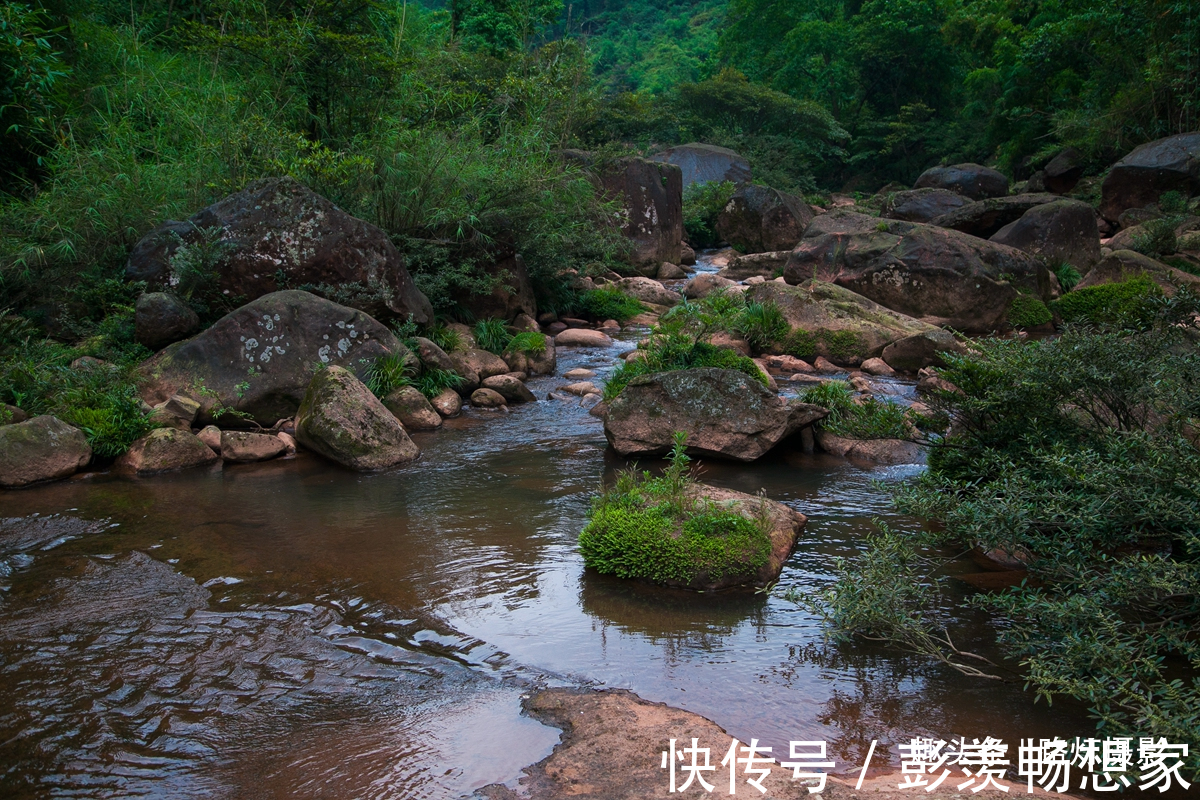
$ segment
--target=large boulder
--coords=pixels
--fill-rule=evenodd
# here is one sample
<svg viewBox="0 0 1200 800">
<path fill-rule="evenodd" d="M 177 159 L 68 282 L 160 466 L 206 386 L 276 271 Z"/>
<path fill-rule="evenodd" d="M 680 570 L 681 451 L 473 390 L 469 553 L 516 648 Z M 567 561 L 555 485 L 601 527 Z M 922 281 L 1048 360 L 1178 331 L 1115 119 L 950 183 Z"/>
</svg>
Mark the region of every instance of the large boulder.
<svg viewBox="0 0 1200 800">
<path fill-rule="evenodd" d="M 302 291 L 290 290 L 268 294 L 226 315 L 207 330 L 190 339 L 173 344 L 143 364 L 141 370 L 145 378 L 141 396 L 153 405 L 179 393 L 192 396 L 202 404 L 196 421 L 205 425 L 220 417 L 225 424 L 236 417 L 225 413 L 234 410 L 265 426 L 295 415 L 315 369 L 327 366 L 344 366 L 364 380 L 377 357 L 397 353 L 418 369 L 418 362 L 389 329 L 360 310 L 343 306 Z"/>
<path fill-rule="evenodd" d="M 799 284 L 814 278 L 848 288 L 887 308 L 934 325 L 951 327 L 965 333 L 988 333 L 1003 326 L 1010 305 L 1021 289 L 1048 301 L 1051 289 L 1050 274 L 1039 259 L 1016 249 L 940 227 L 900 221 L 885 221 L 839 208 L 814 219 L 790 259 L 783 275 L 788 283 Z"/>
<path fill-rule="evenodd" d="M 679 263 L 682 255 L 682 174 L 677 166 L 634 157 L 625 157 L 612 162 L 598 175 L 604 194 L 622 203 L 622 233 L 633 244 L 628 260 L 641 275 L 655 275 L 663 262 Z"/>
<path fill-rule="evenodd" d="M 811 280 L 797 286 L 771 281 L 762 283 L 746 290 L 747 301 L 772 302 L 781 310 L 793 332 L 790 345 L 793 350 L 806 343 L 808 351 L 793 353 L 810 359 L 818 355 L 840 363 L 879 356 L 889 344 L 898 340 L 940 329 L 934 326 L 890 310 L 848 289 L 827 282 Z"/>
<path fill-rule="evenodd" d="M 982 238 L 989 238 L 1005 226 L 1019 219 L 1028 211 L 1036 206 L 1055 202 L 1062 198 L 1050 193 L 1029 193 L 982 200 L 970 203 L 948 212 L 934 219 L 931 224 L 956 230 Z"/>
<path fill-rule="evenodd" d="M 296 416 L 296 440 L 306 447 L 331 460 L 357 471 L 371 471 L 389 468 L 414 460 L 419 454 L 419 449 L 412 441 L 399 421 L 352 372 L 338 365 L 318 371 L 311 381 Z"/>
<path fill-rule="evenodd" d="M 1100 210 L 1101 215 L 1111 222 L 1117 222 L 1124 211 L 1157 203 L 1161 195 L 1168 191 L 1177 191 L 1189 196 L 1200 193 L 1200 132 L 1189 132 L 1149 142 L 1136 148 L 1116 163 L 1109 171 L 1102 184 Z"/>
<path fill-rule="evenodd" d="M 742 281 L 754 277 L 761 277 L 765 279 L 771 279 L 781 273 L 791 253 L 791 247 L 796 246 L 794 241 L 788 250 L 761 252 L 738 256 L 730 259 L 728 266 L 716 273 L 719 277 L 733 281 Z M 712 273 L 702 273 L 698 278 L 705 274 Z"/>
<path fill-rule="evenodd" d="M 974 200 L 1005 196 L 1008 192 L 1008 179 L 1001 172 L 973 163 L 965 163 L 949 166 L 940 166 L 929 169 L 922 173 L 914 184 L 914 188 L 929 188 L 946 189 L 957 192 Z"/>
<path fill-rule="evenodd" d="M 90 463 L 92 452 L 82 431 L 50 415 L 41 415 L 23 422 L 0 426 L 0 487 L 15 488 L 38 482 L 58 479 L 70 476 Z"/>
<path fill-rule="evenodd" d="M 671 450 L 675 430 L 687 433 L 687 450 L 690 454 L 748 462 L 759 458 L 792 433 L 826 416 L 826 410 L 809 404 L 782 400 L 757 381 L 741 372 L 712 368 L 655 373 L 634 378 L 608 406 L 604 421 L 605 435 L 615 450 L 624 457 L 659 456 Z"/>
<path fill-rule="evenodd" d="M 699 143 L 690 143 L 673 147 L 651 156 L 651 160 L 673 164 L 680 168 L 684 188 L 694 183 L 719 182 L 729 181 L 739 185 L 751 181 L 751 169 L 748 161 L 734 151 L 723 147 Z"/>
<path fill-rule="evenodd" d="M 812 209 L 800 198 L 771 188 L 753 185 L 744 185 L 735 192 L 716 220 L 716 233 L 738 250 L 744 253 L 790 250 L 800 239 L 806 226 L 814 216 Z"/>
<path fill-rule="evenodd" d="M 140 476 L 210 465 L 219 460 L 217 453 L 190 431 L 167 428 L 161 428 L 152 431 L 132 444 L 127 452 L 118 459 L 115 466 L 118 470 L 130 472 Z"/>
<path fill-rule="evenodd" d="M 172 285 L 171 261 L 181 246 L 204 249 L 206 257 L 214 257 L 219 289 L 228 296 L 250 301 L 289 286 L 329 286 L 360 291 L 363 309 L 377 316 L 411 317 L 420 324 L 433 322 L 432 305 L 412 281 L 402 257 L 383 230 L 350 215 L 290 177 L 256 180 L 241 191 L 199 211 L 186 221 L 169 221 L 152 230 L 133 247 L 126 268 L 127 280 L 146 280 L 153 288 Z"/>
<path fill-rule="evenodd" d="M 942 215 L 949 213 L 971 202 L 970 198 L 949 189 L 935 188 L 931 187 L 897 192 L 888 196 L 883 206 L 883 216 L 892 219 L 927 223 Z"/>
<path fill-rule="evenodd" d="M 1179 287 L 1188 286 L 1195 292 L 1200 293 L 1200 278 L 1141 254 L 1130 250 L 1117 250 L 1102 259 L 1080 282 L 1075 288 L 1076 290 L 1109 283 L 1122 283 L 1138 276 L 1145 275 L 1155 282 L 1167 296 L 1173 296 Z"/>
<path fill-rule="evenodd" d="M 532 284 L 522 257 L 518 254 L 512 254 L 496 261 L 487 272 L 494 282 L 490 293 L 459 292 L 454 298 L 458 305 L 477 319 L 497 318 L 510 322 L 522 313 L 532 317 L 537 317 L 537 307 Z"/>
<path fill-rule="evenodd" d="M 1101 260 L 1100 243 L 1095 213 L 1089 204 L 1077 200 L 1061 199 L 1051 203 L 1035 206 L 1024 213 L 1018 220 L 1007 225 L 991 237 L 990 241 L 1010 246 L 1043 258 L 1049 266 L 1064 262 L 1073 265 L 1083 274 Z"/>
<path fill-rule="evenodd" d="M 668 289 L 660 282 L 652 278 L 646 277 L 632 277 L 619 279 L 614 285 L 623 293 L 645 303 L 662 306 L 672 306 L 677 304 L 682 300 L 679 292 Z"/>
<path fill-rule="evenodd" d="M 1078 183 L 1083 174 L 1084 164 L 1082 155 L 1074 147 L 1067 147 L 1056 155 L 1045 167 L 1043 171 L 1043 184 L 1048 191 L 1060 194 L 1065 194 L 1071 191 Z"/>
<path fill-rule="evenodd" d="M 147 292 L 139 296 L 135 305 L 135 338 L 137 342 L 155 351 L 191 335 L 199 329 L 200 321 L 196 312 L 175 296 L 165 292 Z"/>
<path fill-rule="evenodd" d="M 914 373 L 928 366 L 946 366 L 941 354 L 946 353 L 963 354 L 967 348 L 951 333 L 938 327 L 928 331 L 896 340 L 884 348 L 881 356 L 885 363 L 895 370 Z"/>
<path fill-rule="evenodd" d="M 682 290 L 683 296 L 689 299 L 701 299 L 716 291 L 734 286 L 735 281 L 716 273 L 701 273 L 687 281 Z"/>
</svg>

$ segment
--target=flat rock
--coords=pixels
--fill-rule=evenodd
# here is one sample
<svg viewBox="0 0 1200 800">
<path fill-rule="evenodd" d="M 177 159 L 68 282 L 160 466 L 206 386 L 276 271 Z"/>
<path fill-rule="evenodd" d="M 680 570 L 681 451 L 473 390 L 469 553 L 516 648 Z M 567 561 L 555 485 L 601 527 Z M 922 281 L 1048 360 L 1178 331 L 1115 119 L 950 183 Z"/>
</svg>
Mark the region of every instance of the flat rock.
<svg viewBox="0 0 1200 800">
<path fill-rule="evenodd" d="M 507 404 L 513 404 L 531 402 L 536 402 L 536 397 L 520 379 L 508 374 L 489 377 L 482 382 L 482 388 L 494 391 L 501 395 Z"/>
<path fill-rule="evenodd" d="M 781 399 L 753 378 L 737 371 L 708 368 L 655 373 L 634 378 L 608 406 L 604 434 L 616 451 L 624 457 L 656 456 L 670 452 L 675 430 L 687 433 L 687 451 L 694 455 L 752 461 L 760 457 L 789 435 L 827 415 L 826 410 L 817 406 Z"/>
<path fill-rule="evenodd" d="M 928 223 L 940 216 L 951 212 L 971 202 L 970 198 L 952 190 L 939 188 L 922 188 L 918 189 L 896 192 L 888 196 L 883 206 L 883 216 L 890 219 Z"/>
<path fill-rule="evenodd" d="M 296 440 L 307 448 L 339 464 L 358 471 L 368 471 L 384 469 L 412 461 L 419 455 L 419 448 L 411 441 L 399 420 L 347 369 L 334 366 L 319 371 L 312 379 L 296 416 Z"/>
<path fill-rule="evenodd" d="M 225 462 L 251 463 L 269 460 L 285 455 L 288 446 L 276 435 L 254 432 L 225 430 L 221 432 L 221 444 L 220 449 L 221 457 Z"/>
<path fill-rule="evenodd" d="M 563 377 L 572 380 L 585 380 L 593 378 L 597 374 L 593 370 L 582 368 L 574 368 L 564 373 Z"/>
<path fill-rule="evenodd" d="M 576 329 L 572 328 L 563 331 L 556 336 L 554 342 L 556 346 L 593 347 L 606 348 L 614 342 L 610 337 L 602 332 L 588 329 Z"/>
<path fill-rule="evenodd" d="M 118 459 L 114 466 L 121 471 L 126 471 L 140 476 L 210 465 L 220 460 L 219 456 L 197 436 L 188 431 L 160 427 L 134 442 L 129 450 Z"/>
<path fill-rule="evenodd" d="M 82 431 L 50 415 L 41 415 L 25 421 L 0 426 L 0 487 L 13 488 L 44 481 L 54 480 L 70 476 L 87 465 L 91 461 L 92 451 Z"/>
</svg>

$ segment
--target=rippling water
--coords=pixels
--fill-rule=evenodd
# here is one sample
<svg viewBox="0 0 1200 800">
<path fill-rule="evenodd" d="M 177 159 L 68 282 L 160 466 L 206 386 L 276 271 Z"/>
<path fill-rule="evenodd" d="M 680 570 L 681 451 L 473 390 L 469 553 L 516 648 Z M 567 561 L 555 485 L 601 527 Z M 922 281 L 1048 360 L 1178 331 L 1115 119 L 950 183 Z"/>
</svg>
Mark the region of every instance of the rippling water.
<svg viewBox="0 0 1200 800">
<path fill-rule="evenodd" d="M 519 714 L 520 696 L 538 684 L 614 685 L 706 715 L 744 739 L 755 737 L 785 751 L 789 738 L 826 739 L 837 761 L 861 761 L 873 737 L 889 744 L 917 734 L 1023 737 L 1079 734 L 1091 728 L 1077 708 L 1034 706 L 1019 685 L 974 681 L 890 650 L 827 645 L 817 620 L 775 595 L 701 595 L 632 584 L 585 572 L 575 547 L 592 492 L 623 463 L 606 450 L 601 425 L 574 401 L 545 400 L 504 413 L 474 412 L 434 433 L 417 435 L 423 457 L 409 468 L 378 475 L 354 475 L 311 457 L 130 481 L 99 474 L 0 496 L 0 792 L 5 796 L 200 796 L 459 797 L 488 782 L 513 782 L 522 767 L 548 754 L 559 734 Z M 809 526 L 779 585 L 809 590 L 831 579 L 834 558 L 855 553 L 875 517 L 903 529 L 917 522 L 895 516 L 878 484 L 912 476 L 914 467 L 872 469 L 825 456 L 790 453 L 749 465 L 703 463 L 705 481 L 782 500 L 810 516 Z M 606 371 L 624 343 L 608 351 L 562 352 L 560 370 L 582 365 Z M 563 381 L 544 377 L 530 384 L 542 398 Z"/>
</svg>

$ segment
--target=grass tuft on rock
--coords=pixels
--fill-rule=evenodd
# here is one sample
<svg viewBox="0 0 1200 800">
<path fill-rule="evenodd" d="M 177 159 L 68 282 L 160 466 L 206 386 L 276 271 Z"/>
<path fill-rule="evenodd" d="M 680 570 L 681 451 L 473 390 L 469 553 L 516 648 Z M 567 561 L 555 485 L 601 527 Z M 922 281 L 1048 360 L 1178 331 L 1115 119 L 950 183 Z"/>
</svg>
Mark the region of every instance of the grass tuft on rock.
<svg viewBox="0 0 1200 800">
<path fill-rule="evenodd" d="M 741 574 L 754 575 L 767 561 L 772 550 L 766 518 L 752 519 L 688 493 L 695 482 L 688 467 L 689 459 L 685 452 L 685 434 L 677 431 L 668 469 L 658 477 L 632 469 L 621 472 L 615 484 L 601 492 L 593 501 L 588 523 L 580 535 L 580 548 L 586 565 L 602 573 L 660 583 L 687 585 L 701 578 L 712 580 Z"/>
<path fill-rule="evenodd" d="M 805 391 L 801 397 L 802 401 L 828 408 L 831 414 L 818 424 L 833 435 L 854 439 L 908 439 L 912 433 L 910 425 L 913 416 L 909 410 L 897 404 L 868 397 L 856 400 L 849 384 L 844 381 L 828 381 Z"/>
</svg>

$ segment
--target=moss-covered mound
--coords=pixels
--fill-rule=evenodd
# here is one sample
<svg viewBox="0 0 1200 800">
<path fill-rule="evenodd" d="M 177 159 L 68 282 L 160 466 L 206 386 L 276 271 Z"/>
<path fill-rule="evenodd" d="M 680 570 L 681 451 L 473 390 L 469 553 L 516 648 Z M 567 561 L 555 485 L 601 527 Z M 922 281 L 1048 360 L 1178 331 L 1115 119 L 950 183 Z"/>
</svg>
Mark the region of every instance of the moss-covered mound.
<svg viewBox="0 0 1200 800">
<path fill-rule="evenodd" d="M 1139 315 L 1149 299 L 1163 294 L 1162 290 L 1148 275 L 1140 275 L 1120 283 L 1108 283 L 1076 289 L 1052 303 L 1052 307 L 1066 323 L 1089 324 L 1109 324 L 1122 322 Z"/>
</svg>

